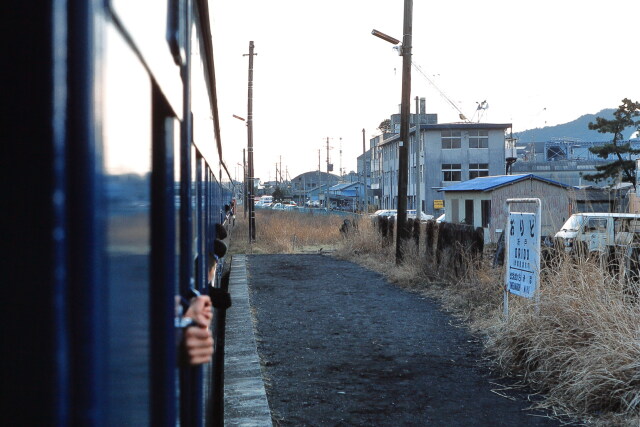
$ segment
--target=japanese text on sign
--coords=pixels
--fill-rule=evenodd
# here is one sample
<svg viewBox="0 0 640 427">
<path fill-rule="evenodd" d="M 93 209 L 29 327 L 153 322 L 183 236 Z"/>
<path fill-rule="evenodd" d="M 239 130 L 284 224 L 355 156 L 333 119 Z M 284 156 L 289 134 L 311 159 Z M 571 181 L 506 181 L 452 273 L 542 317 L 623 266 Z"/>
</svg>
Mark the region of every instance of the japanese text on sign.
<svg viewBox="0 0 640 427">
<path fill-rule="evenodd" d="M 539 275 L 540 236 L 538 235 L 538 231 L 536 214 L 530 213 L 509 212 L 507 235 L 509 245 L 506 283 L 508 291 L 514 294 L 529 298 L 533 296 L 538 285 Z"/>
</svg>

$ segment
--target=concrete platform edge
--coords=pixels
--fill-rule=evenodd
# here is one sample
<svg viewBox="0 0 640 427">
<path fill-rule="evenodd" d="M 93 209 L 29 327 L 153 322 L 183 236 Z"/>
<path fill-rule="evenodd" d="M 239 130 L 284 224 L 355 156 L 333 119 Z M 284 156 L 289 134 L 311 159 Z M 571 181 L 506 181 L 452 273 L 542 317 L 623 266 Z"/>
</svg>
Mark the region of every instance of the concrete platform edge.
<svg viewBox="0 0 640 427">
<path fill-rule="evenodd" d="M 232 300 L 232 307 L 227 311 L 225 349 L 224 420 L 226 426 L 241 426 L 245 427 L 256 426 L 273 426 L 264 384 L 254 333 L 253 322 L 249 300 L 246 260 L 245 255 L 234 255 L 232 259 L 229 286 L 229 290 Z"/>
</svg>

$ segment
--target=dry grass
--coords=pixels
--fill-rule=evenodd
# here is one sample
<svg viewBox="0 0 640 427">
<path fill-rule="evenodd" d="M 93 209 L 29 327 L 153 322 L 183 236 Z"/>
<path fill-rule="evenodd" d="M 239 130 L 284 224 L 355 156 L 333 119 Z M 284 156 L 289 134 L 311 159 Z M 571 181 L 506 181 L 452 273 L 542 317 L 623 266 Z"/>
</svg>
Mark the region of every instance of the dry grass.
<svg viewBox="0 0 640 427">
<path fill-rule="evenodd" d="M 595 263 L 562 258 L 554 269 L 543 271 L 539 309 L 534 308 L 534 301 L 511 296 L 508 322 L 502 317 L 503 268 L 492 268 L 487 252 L 483 262 L 475 263 L 463 258 L 462 270 L 454 274 L 450 262 L 439 268 L 425 253 L 424 245 L 418 250 L 413 242 L 406 245 L 403 265 L 396 266 L 394 240 L 384 241 L 368 219 L 359 221 L 358 228 L 345 239 L 338 232 L 343 217 L 308 216 L 285 212 L 257 211 L 257 242 L 250 246 L 246 242 L 247 231 L 245 222 L 239 220 L 232 241 L 231 252 L 260 253 L 287 253 L 335 248 L 334 256 L 356 262 L 385 275 L 390 281 L 408 289 L 437 298 L 446 309 L 466 320 L 471 330 L 485 337 L 487 353 L 504 372 L 519 375 L 545 396 L 539 405 L 549 408 L 558 415 L 568 415 L 594 425 L 640 426 L 640 307 L 637 296 L 639 288 L 632 289 L 609 274 L 608 270 Z"/>
<path fill-rule="evenodd" d="M 537 314 L 533 301 L 513 298 L 508 322 L 498 321 L 488 331 L 488 346 L 497 361 L 504 369 L 521 374 L 546 395 L 545 404 L 562 412 L 579 416 L 589 421 L 605 425 L 640 425 L 640 308 L 636 297 L 638 289 L 625 284 L 608 273 L 608 269 L 591 262 L 575 262 L 564 257 L 551 274 L 546 275 Z"/>
<path fill-rule="evenodd" d="M 231 253 L 252 253 L 256 254 L 275 253 L 328 252 L 333 251 L 342 238 L 339 231 L 343 218 L 332 215 L 321 215 L 284 211 L 274 211 L 266 209 L 257 209 L 255 213 L 256 231 L 256 241 L 249 245 L 248 232 L 248 218 L 245 219 L 241 210 L 236 216 L 236 226 L 234 227 L 230 250 Z"/>
<path fill-rule="evenodd" d="M 377 231 L 367 222 L 336 251 L 336 255 L 380 272 L 399 285 L 439 299 L 445 308 L 467 321 L 471 330 L 485 337 L 487 353 L 504 372 L 521 375 L 535 389 L 544 393 L 544 399 L 539 405 L 552 410 L 555 414 L 568 416 L 593 425 L 640 425 L 640 305 L 635 297 L 639 290 L 630 288 L 610 275 L 608 269 L 592 262 L 579 262 L 563 257 L 558 266 L 544 272 L 539 311 L 534 308 L 534 301 L 511 296 L 509 320 L 505 321 L 502 315 L 503 279 L 504 268 L 492 268 L 489 255 L 479 264 L 466 259 L 462 261 L 463 270 L 454 275 L 450 263 L 439 267 L 425 255 L 424 247 L 418 252 L 413 244 L 408 246 L 403 265 L 395 266 L 395 244 L 383 245 Z"/>
</svg>

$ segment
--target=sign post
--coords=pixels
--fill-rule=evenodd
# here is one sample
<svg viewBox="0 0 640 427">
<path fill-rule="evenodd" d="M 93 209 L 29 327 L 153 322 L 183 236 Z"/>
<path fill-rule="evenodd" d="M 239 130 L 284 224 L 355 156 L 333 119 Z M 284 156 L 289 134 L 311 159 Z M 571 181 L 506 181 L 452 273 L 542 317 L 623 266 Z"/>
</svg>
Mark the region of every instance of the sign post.
<svg viewBox="0 0 640 427">
<path fill-rule="evenodd" d="M 541 225 L 541 201 L 537 198 L 525 198 L 523 199 L 510 199 L 506 200 L 508 216 L 505 232 L 505 236 L 507 263 L 505 274 L 504 303 L 504 311 L 505 319 L 508 318 L 508 294 L 510 293 L 527 298 L 536 297 L 536 309 L 538 311 L 539 291 L 540 255 Z M 536 213 L 511 212 L 510 207 L 511 203 L 536 203 Z"/>
</svg>

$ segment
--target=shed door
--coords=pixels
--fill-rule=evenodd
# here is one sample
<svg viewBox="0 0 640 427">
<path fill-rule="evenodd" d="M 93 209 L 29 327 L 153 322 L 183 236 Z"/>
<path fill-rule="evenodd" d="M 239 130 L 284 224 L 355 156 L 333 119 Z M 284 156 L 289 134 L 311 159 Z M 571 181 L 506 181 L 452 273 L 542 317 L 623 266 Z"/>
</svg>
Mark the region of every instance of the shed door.
<svg viewBox="0 0 640 427">
<path fill-rule="evenodd" d="M 452 199 L 451 202 L 451 222 L 456 223 L 460 222 L 459 221 L 459 200 L 457 199 Z"/>
<path fill-rule="evenodd" d="M 466 200 L 465 201 L 465 214 L 464 223 L 466 224 L 473 225 L 475 224 L 474 217 L 474 200 L 468 199 Z"/>
</svg>

